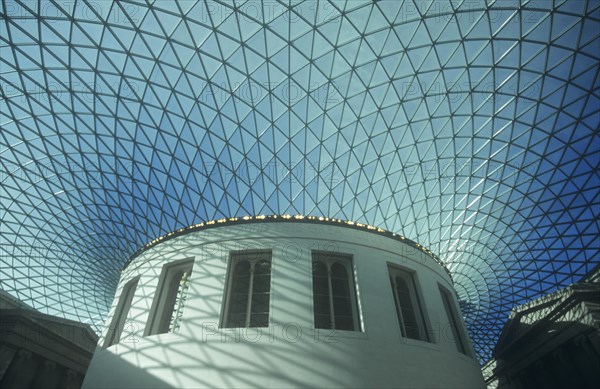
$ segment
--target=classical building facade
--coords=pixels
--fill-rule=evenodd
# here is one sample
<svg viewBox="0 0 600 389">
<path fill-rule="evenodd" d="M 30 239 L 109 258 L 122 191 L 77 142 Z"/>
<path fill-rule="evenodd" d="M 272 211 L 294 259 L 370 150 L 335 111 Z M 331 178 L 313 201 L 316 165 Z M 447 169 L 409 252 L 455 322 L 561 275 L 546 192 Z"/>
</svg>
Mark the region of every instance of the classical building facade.
<svg viewBox="0 0 600 389">
<path fill-rule="evenodd" d="M 42 388 L 72 388 L 80 388 L 97 343 L 98 338 L 89 325 L 41 313 L 0 290 L 0 387 L 5 389 Z"/>
<path fill-rule="evenodd" d="M 488 388 L 512 388 L 516 389 L 537 387 L 552 388 L 595 388 L 600 380 L 600 269 L 598 267 L 580 282 L 558 291 L 515 308 L 504 329 L 493 355 L 494 359 L 483 368 Z"/>
</svg>

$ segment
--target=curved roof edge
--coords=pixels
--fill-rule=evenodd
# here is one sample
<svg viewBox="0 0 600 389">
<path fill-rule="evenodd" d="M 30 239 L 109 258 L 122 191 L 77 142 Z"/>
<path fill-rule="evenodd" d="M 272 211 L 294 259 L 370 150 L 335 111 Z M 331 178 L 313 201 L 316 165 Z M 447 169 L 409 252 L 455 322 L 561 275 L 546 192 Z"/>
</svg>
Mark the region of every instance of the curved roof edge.
<svg viewBox="0 0 600 389">
<path fill-rule="evenodd" d="M 266 215 L 223 218 L 215 220 L 211 220 L 175 230 L 159 237 L 151 241 L 132 254 L 127 260 L 123 268 L 124 271 L 132 261 L 138 256 L 149 249 L 163 242 L 189 233 L 208 229 L 218 227 L 233 225 L 268 222 L 308 223 L 334 225 L 364 231 L 381 235 L 398 241 L 416 248 L 431 258 L 441 266 L 452 280 L 452 276 L 449 270 L 441 259 L 434 253 L 426 247 L 410 239 L 398 234 L 390 232 L 375 226 L 340 219 L 317 216 L 289 215 L 286 214 L 282 215 Z"/>
</svg>

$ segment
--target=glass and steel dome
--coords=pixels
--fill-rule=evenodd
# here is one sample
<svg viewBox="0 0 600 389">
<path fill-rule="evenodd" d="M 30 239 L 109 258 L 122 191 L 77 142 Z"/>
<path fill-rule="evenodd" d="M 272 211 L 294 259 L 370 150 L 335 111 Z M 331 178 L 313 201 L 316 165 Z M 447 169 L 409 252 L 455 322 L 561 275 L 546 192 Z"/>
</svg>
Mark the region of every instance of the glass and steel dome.
<svg viewBox="0 0 600 389">
<path fill-rule="evenodd" d="M 451 272 L 480 361 L 485 362 L 512 307 L 572 283 L 599 263 L 600 197 L 600 2 L 594 1 L 341 1 L 235 1 L 229 2 L 161 1 L 1 1 L 0 6 L 0 113 L 0 287 L 42 311 L 101 326 L 124 263 L 137 249 L 164 233 L 212 219 L 268 214 L 324 216 L 372 225 L 408 237 L 437 253 Z"/>
</svg>

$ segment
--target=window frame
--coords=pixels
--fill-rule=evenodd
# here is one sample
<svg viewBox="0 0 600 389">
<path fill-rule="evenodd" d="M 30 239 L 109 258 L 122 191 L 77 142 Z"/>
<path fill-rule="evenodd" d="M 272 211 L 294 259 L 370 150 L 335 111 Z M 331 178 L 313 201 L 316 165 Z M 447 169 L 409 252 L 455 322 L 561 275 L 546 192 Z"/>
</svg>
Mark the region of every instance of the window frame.
<svg viewBox="0 0 600 389">
<path fill-rule="evenodd" d="M 189 258 L 167 263 L 163 265 L 157 289 L 154 296 L 148 321 L 145 330 L 144 336 L 148 336 L 169 333 L 176 333 L 179 331 L 170 331 L 170 321 L 177 305 L 176 299 L 182 277 L 175 283 L 175 275 L 182 271 L 182 276 L 188 273 L 187 280 L 188 285 L 193 274 L 194 258 Z"/>
<path fill-rule="evenodd" d="M 223 296 L 221 313 L 219 323 L 219 329 L 225 329 L 248 328 L 268 328 L 270 324 L 272 299 L 273 279 L 272 275 L 273 257 L 272 249 L 248 249 L 244 250 L 238 250 L 230 251 L 226 274 L 226 279 Z M 234 272 L 236 264 L 242 261 L 248 261 L 251 265 L 249 287 L 247 295 L 248 300 L 246 306 L 245 327 L 228 326 L 229 312 L 231 302 Z M 269 281 L 269 299 L 267 315 L 267 326 L 250 326 L 252 314 L 252 297 L 254 290 L 254 267 L 257 263 L 265 260 L 269 262 L 270 266 Z"/>
<path fill-rule="evenodd" d="M 459 311 L 453 297 L 453 295 L 450 290 L 438 283 L 438 287 L 442 303 L 447 318 L 453 334 L 455 346 L 458 352 L 468 357 L 473 357 L 467 335 L 464 328 L 464 324 L 459 315 Z"/>
<path fill-rule="evenodd" d="M 107 348 L 119 343 L 126 323 L 139 282 L 141 276 L 137 276 L 127 282 L 123 287 L 117 303 L 117 305 L 105 338 L 104 344 L 104 348 Z"/>
<path fill-rule="evenodd" d="M 362 312 L 360 306 L 357 278 L 355 272 L 355 267 L 354 256 L 348 253 L 332 252 L 317 250 L 311 250 L 311 265 L 310 269 L 311 285 L 312 314 L 313 326 L 316 330 L 327 330 L 344 331 L 347 333 L 359 333 L 364 332 L 364 327 L 362 319 Z M 337 264 L 341 265 L 345 268 L 349 283 L 348 288 L 350 295 L 350 302 L 354 329 L 350 330 L 335 328 L 335 313 L 333 307 L 333 297 L 331 283 L 331 268 L 333 264 Z M 314 275 L 313 271 L 315 262 L 324 262 L 327 268 L 328 280 L 329 303 L 332 328 L 324 328 L 316 326 L 315 317 L 314 290 Z"/>
<path fill-rule="evenodd" d="M 403 339 L 408 339 L 425 342 L 432 343 L 429 331 L 430 326 L 428 320 L 427 313 L 417 274 L 414 270 L 400 266 L 394 263 L 387 262 L 388 276 L 391 282 L 390 288 L 392 293 L 396 314 L 401 335 Z M 417 327 L 419 334 L 419 338 L 409 337 L 407 331 L 402 312 L 402 308 L 397 291 L 395 278 L 401 276 L 406 281 L 408 281 L 408 286 L 413 312 L 417 320 Z"/>
</svg>

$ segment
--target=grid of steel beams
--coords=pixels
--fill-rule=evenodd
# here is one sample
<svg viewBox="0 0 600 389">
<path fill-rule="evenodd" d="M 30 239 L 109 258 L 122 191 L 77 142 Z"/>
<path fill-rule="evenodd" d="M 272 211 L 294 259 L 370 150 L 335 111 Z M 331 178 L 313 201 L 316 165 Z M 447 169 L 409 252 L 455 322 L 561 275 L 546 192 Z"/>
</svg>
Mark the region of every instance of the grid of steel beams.
<svg viewBox="0 0 600 389">
<path fill-rule="evenodd" d="M 512 307 L 576 281 L 599 261 L 600 158 L 599 113 L 600 2 L 594 1 L 346 1 L 227 1 L 0 1 L 0 287 L 42 311 L 101 325 L 122 267 L 129 256 L 146 243 L 170 231 L 212 219 L 268 214 L 325 216 L 377 226 L 413 240 L 436 252 L 451 272 L 480 361 L 486 360 Z"/>
</svg>

